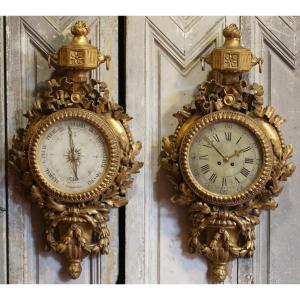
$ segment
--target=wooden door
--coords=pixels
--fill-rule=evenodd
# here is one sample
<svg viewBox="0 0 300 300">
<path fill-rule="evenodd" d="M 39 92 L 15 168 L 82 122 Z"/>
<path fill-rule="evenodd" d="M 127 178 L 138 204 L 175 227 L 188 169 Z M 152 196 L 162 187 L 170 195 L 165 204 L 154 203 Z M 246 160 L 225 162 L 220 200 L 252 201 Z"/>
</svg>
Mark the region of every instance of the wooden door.
<svg viewBox="0 0 300 300">
<path fill-rule="evenodd" d="M 251 48 L 256 55 L 264 58 L 263 74 L 259 75 L 257 70 L 252 72 L 249 78 L 265 85 L 265 102 L 273 105 L 288 121 L 284 128 L 287 142 L 294 144 L 295 152 L 293 160 L 297 165 L 300 160 L 299 153 L 299 132 L 300 102 L 298 98 L 300 86 L 297 59 L 299 55 L 299 17 L 180 17 L 127 17 L 127 94 L 126 98 L 127 112 L 136 119 L 132 124 L 132 129 L 136 137 L 142 141 L 143 147 L 141 155 L 145 165 L 131 194 L 130 202 L 126 209 L 126 282 L 134 283 L 207 283 L 207 265 L 204 259 L 188 253 L 187 244 L 189 229 L 188 215 L 184 208 L 170 204 L 171 188 L 164 172 L 160 170 L 158 158 L 160 153 L 162 137 L 174 131 L 177 121 L 172 115 L 191 99 L 197 85 L 206 79 L 209 69 L 202 73 L 199 58 L 223 43 L 222 31 L 225 25 L 235 23 L 242 28 L 242 40 L 245 46 Z M 285 186 L 284 191 L 279 198 L 279 207 L 275 212 L 263 213 L 261 217 L 261 225 L 256 227 L 256 251 L 253 259 L 240 259 L 232 261 L 226 283 L 300 283 L 300 274 L 297 269 L 300 264 L 300 238 L 298 233 L 300 229 L 298 197 L 300 180 L 298 167 L 297 171 Z"/>
<path fill-rule="evenodd" d="M 83 19 L 90 25 L 91 29 L 90 37 L 92 44 L 100 48 L 102 52 L 112 54 L 112 68 L 108 73 L 102 69 L 94 72 L 93 77 L 107 82 L 112 92 L 113 99 L 118 99 L 118 17 L 10 17 L 2 18 L 0 25 L 5 37 L 0 44 L 1 68 L 0 94 L 1 98 L 0 113 L 0 149 L 1 153 L 0 204 L 7 213 L 1 212 L 0 225 L 1 238 L 0 245 L 0 282 L 19 283 L 115 283 L 118 275 L 118 210 L 112 210 L 109 225 L 112 237 L 109 256 L 86 258 L 83 263 L 83 271 L 78 280 L 71 280 L 62 269 L 62 260 L 59 255 L 50 254 L 43 251 L 43 230 L 39 210 L 25 198 L 17 176 L 7 163 L 6 150 L 12 145 L 12 138 L 17 128 L 25 126 L 25 119 L 22 114 L 30 108 L 35 96 L 35 89 L 44 81 L 48 79 L 54 69 L 49 69 L 47 63 L 47 53 L 55 51 L 71 38 L 70 27 L 78 19 Z"/>
</svg>

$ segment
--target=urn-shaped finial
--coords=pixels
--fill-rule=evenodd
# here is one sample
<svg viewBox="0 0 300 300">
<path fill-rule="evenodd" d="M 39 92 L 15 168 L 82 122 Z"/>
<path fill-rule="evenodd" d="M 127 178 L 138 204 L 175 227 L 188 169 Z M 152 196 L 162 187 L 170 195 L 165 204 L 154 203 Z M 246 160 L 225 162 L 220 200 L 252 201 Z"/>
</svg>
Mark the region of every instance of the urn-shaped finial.
<svg viewBox="0 0 300 300">
<path fill-rule="evenodd" d="M 55 61 L 55 67 L 59 67 L 68 69 L 73 70 L 91 70 L 97 68 L 99 64 L 106 62 L 106 68 L 109 69 L 110 56 L 101 54 L 97 47 L 91 45 L 89 41 L 87 36 L 90 31 L 90 29 L 84 21 L 77 21 L 71 28 L 71 32 L 73 35 L 72 41 L 68 44 L 63 46 L 54 54 L 49 54 L 48 58 L 49 66 L 50 66 L 52 61 Z"/>
<path fill-rule="evenodd" d="M 224 28 L 223 33 L 225 40 L 224 44 L 220 47 L 215 49 L 207 56 L 201 58 L 202 62 L 202 67 L 204 70 L 204 64 L 205 62 L 211 65 L 212 69 L 218 71 L 222 73 L 238 73 L 249 72 L 250 69 L 257 64 L 259 64 L 261 73 L 262 59 L 256 57 L 252 53 L 250 49 L 241 46 L 240 39 L 242 34 L 236 24 L 232 24 Z"/>
</svg>

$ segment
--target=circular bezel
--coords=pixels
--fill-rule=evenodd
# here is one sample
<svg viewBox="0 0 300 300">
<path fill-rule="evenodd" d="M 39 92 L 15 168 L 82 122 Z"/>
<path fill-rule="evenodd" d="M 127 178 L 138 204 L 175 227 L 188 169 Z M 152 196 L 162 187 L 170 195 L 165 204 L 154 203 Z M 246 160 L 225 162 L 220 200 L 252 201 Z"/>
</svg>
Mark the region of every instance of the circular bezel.
<svg viewBox="0 0 300 300">
<path fill-rule="evenodd" d="M 195 194 L 205 201 L 211 204 L 221 206 L 233 206 L 241 204 L 249 200 L 262 190 L 270 176 L 273 163 L 273 155 L 272 146 L 269 140 L 257 123 L 249 117 L 239 112 L 227 111 L 218 111 L 209 114 L 199 119 L 187 132 L 184 137 L 180 147 L 179 162 L 183 177 L 187 184 Z M 259 142 L 261 147 L 263 161 L 262 162 L 261 170 L 255 179 L 244 191 L 231 195 L 220 195 L 209 191 L 200 184 L 193 175 L 189 163 L 189 151 L 195 137 L 197 136 L 198 132 L 214 122 L 219 122 L 221 121 L 229 121 L 238 123 L 247 128 L 253 133 Z"/>
<path fill-rule="evenodd" d="M 119 171 L 120 159 L 120 149 L 118 141 L 113 131 L 108 123 L 100 116 L 95 113 L 79 108 L 70 108 L 58 111 L 50 115 L 41 121 L 30 140 L 28 152 L 29 165 L 34 178 L 43 191 L 54 197 L 62 202 L 74 202 L 72 203 L 84 202 L 96 197 L 105 191 L 111 184 Z M 39 144 L 43 135 L 51 125 L 58 121 L 66 120 L 73 119 L 81 120 L 90 124 L 98 130 L 99 130 L 106 144 L 108 151 L 108 164 L 103 174 L 96 184 L 91 187 L 91 189 L 83 192 L 72 193 L 61 190 L 52 185 L 43 175 L 39 167 L 39 160 L 38 156 Z"/>
</svg>

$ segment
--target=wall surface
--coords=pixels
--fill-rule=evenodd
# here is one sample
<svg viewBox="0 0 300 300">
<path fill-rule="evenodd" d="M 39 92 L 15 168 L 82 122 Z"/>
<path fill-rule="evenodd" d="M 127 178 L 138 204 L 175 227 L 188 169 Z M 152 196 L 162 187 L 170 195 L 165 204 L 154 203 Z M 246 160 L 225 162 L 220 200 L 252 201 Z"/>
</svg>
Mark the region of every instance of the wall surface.
<svg viewBox="0 0 300 300">
<path fill-rule="evenodd" d="M 285 142 L 294 144 L 295 152 L 293 159 L 298 168 L 293 176 L 285 185 L 283 192 L 278 199 L 279 206 L 275 211 L 261 214 L 261 223 L 256 229 L 256 251 L 253 258 L 233 260 L 230 265 L 230 273 L 225 283 L 300 283 L 299 223 L 300 209 L 298 202 L 300 175 L 300 103 L 298 97 L 300 90 L 300 17 L 179 17 L 126 17 L 126 61 L 118 62 L 118 17 L 63 17 L 0 17 L 0 106 L 0 283 L 115 283 L 120 272 L 125 272 L 125 283 L 207 283 L 207 265 L 204 259 L 188 253 L 187 242 L 190 226 L 186 210 L 171 204 L 169 200 L 172 191 L 165 174 L 159 167 L 159 157 L 162 136 L 172 133 L 178 121 L 171 115 L 191 100 L 197 85 L 206 79 L 211 69 L 202 72 L 199 58 L 223 43 L 222 29 L 228 24 L 235 23 L 242 29 L 242 44 L 264 59 L 263 73 L 259 74 L 257 69 L 251 72 L 249 79 L 263 84 L 265 89 L 265 104 L 270 104 L 288 121 L 284 126 Z M 83 273 L 78 280 L 70 280 L 62 270 L 60 256 L 43 252 L 43 232 L 39 210 L 25 198 L 17 176 L 7 163 L 7 151 L 11 145 L 16 129 L 26 125 L 23 115 L 35 98 L 35 91 L 42 81 L 47 80 L 53 71 L 47 67 L 47 53 L 55 51 L 70 38 L 70 27 L 77 19 L 84 19 L 91 27 L 90 39 L 101 51 L 112 55 L 112 67 L 108 73 L 103 69 L 92 74 L 94 78 L 100 78 L 108 83 L 113 99 L 118 99 L 118 80 L 126 82 L 126 106 L 128 114 L 134 118 L 130 125 L 135 139 L 142 141 L 143 147 L 138 159 L 144 162 L 144 168 L 135 177 L 134 183 L 128 194 L 129 203 L 126 208 L 125 225 L 125 270 L 119 270 L 119 223 L 117 210 L 112 210 L 109 224 L 112 237 L 109 256 L 86 258 L 83 264 Z M 126 78 L 118 77 L 118 63 L 126 64 Z"/>
<path fill-rule="evenodd" d="M 135 118 L 131 128 L 143 145 L 142 158 L 145 164 L 142 175 L 137 178 L 136 188 L 131 193 L 130 202 L 126 209 L 126 282 L 131 283 L 207 283 L 207 265 L 204 259 L 188 253 L 187 242 L 190 226 L 186 209 L 170 204 L 171 187 L 167 180 L 165 173 L 160 170 L 158 162 L 162 137 L 170 134 L 174 131 L 177 121 L 172 114 L 191 101 L 197 85 L 208 77 L 209 69 L 202 73 L 199 58 L 223 43 L 222 31 L 225 25 L 236 23 L 242 29 L 242 43 L 253 50 L 256 55 L 264 59 L 263 73 L 259 74 L 257 70 L 251 72 L 250 79 L 263 84 L 265 89 L 265 104 L 272 104 L 280 115 L 284 116 L 288 121 L 284 128 L 287 143 L 292 143 L 296 149 L 293 160 L 296 164 L 300 161 L 299 152 L 299 74 L 299 17 L 129 17 L 127 24 L 127 112 Z M 300 274 L 297 269 L 300 264 L 299 248 L 300 244 L 299 234 L 300 226 L 298 220 L 300 213 L 297 197 L 299 193 L 299 167 L 293 176 L 286 184 L 283 192 L 279 198 L 279 207 L 275 212 L 261 214 L 261 224 L 256 229 L 256 252 L 252 259 L 237 259 L 231 263 L 229 276 L 225 283 L 300 283 Z"/>
</svg>

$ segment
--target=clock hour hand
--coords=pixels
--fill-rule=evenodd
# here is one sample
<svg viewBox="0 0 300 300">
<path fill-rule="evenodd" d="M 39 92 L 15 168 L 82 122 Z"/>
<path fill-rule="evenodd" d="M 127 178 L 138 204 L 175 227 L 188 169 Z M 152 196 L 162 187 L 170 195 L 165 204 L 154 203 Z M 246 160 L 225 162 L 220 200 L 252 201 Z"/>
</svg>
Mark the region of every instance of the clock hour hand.
<svg viewBox="0 0 300 300">
<path fill-rule="evenodd" d="M 216 152 L 222 157 L 224 162 L 229 160 L 227 158 L 227 157 L 222 154 L 219 150 L 207 136 L 204 136 L 204 138 L 208 143 L 209 145 L 213 147 L 213 150 L 214 148 Z"/>
<path fill-rule="evenodd" d="M 229 156 L 226 157 L 227 159 L 228 160 L 233 157 L 235 156 L 239 156 L 240 153 L 243 152 L 243 149 L 239 149 L 241 150 L 235 150 L 233 154 Z"/>
<path fill-rule="evenodd" d="M 228 160 L 229 159 L 235 156 L 239 156 L 241 152 L 245 152 L 245 147 L 244 149 L 236 150 L 233 151 L 235 152 L 231 155 L 227 156 Z M 246 149 L 247 151 L 247 148 Z"/>
</svg>

